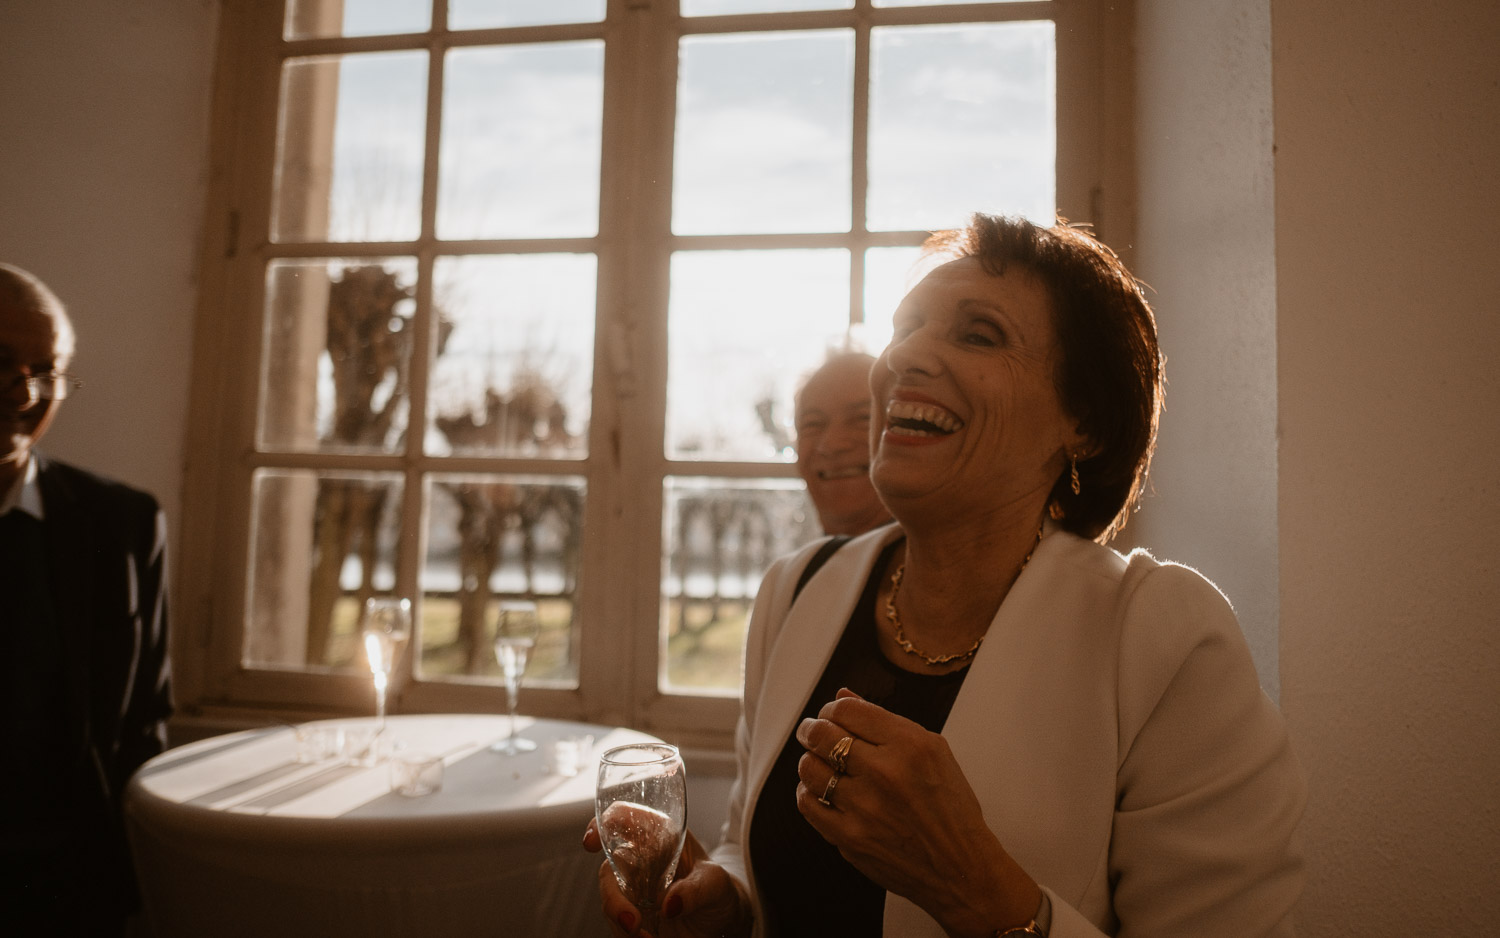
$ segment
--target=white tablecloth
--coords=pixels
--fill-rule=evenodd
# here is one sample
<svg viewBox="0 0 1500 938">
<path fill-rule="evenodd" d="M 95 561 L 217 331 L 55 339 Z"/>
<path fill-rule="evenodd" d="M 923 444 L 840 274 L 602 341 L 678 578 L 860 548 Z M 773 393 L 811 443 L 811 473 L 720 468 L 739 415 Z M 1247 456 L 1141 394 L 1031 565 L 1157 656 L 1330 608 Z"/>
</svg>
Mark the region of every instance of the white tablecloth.
<svg viewBox="0 0 1500 938">
<path fill-rule="evenodd" d="M 607 934 L 596 899 L 599 858 L 580 849 L 581 834 L 592 813 L 596 756 L 611 746 L 654 738 L 628 729 L 520 718 L 521 733 L 541 744 L 536 752 L 506 757 L 487 748 L 508 731 L 508 718 L 485 715 L 414 715 L 390 717 L 383 738 L 387 745 L 442 754 L 445 766 L 441 792 L 412 799 L 390 792 L 387 765 L 299 764 L 293 728 L 278 727 L 220 736 L 168 751 L 144 765 L 126 791 L 126 817 L 150 925 L 161 938 L 212 936 L 360 936 L 597 936 Z M 592 734 L 593 750 L 579 774 L 569 778 L 550 772 L 552 740 Z M 374 720 L 329 722 L 368 728 Z"/>
</svg>

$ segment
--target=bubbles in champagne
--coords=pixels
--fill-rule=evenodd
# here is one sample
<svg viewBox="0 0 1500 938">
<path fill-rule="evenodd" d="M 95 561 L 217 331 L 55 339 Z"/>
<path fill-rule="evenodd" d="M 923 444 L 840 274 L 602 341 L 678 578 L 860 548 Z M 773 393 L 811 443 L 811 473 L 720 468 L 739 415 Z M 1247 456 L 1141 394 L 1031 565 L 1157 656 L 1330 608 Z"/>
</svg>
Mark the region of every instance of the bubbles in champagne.
<svg viewBox="0 0 1500 938">
<path fill-rule="evenodd" d="M 495 652 L 497 661 L 507 681 L 519 681 L 525 671 L 535 643 L 534 639 L 522 638 L 498 637 L 495 641 Z"/>
<path fill-rule="evenodd" d="M 627 801 L 613 801 L 599 816 L 601 841 L 622 892 L 640 908 L 653 909 L 657 907 L 676 870 L 684 837 L 685 828 L 682 819 L 647 806 Z"/>
<path fill-rule="evenodd" d="M 670 744 L 651 742 L 615 747 L 601 755 L 596 786 L 596 817 L 600 838 L 621 891 L 643 914 L 643 922 L 656 934 L 656 919 L 662 898 L 676 871 L 686 832 L 686 774 L 679 750 Z"/>
<path fill-rule="evenodd" d="M 404 650 L 411 633 L 411 613 L 410 602 L 404 598 L 370 597 L 366 602 L 361 623 L 361 640 L 370 672 L 377 676 L 391 674 L 396 661 Z"/>
<path fill-rule="evenodd" d="M 363 640 L 366 657 L 372 674 L 390 674 L 395 661 L 405 648 L 409 637 L 407 633 L 393 633 L 377 629 L 368 629 L 363 632 Z"/>
</svg>

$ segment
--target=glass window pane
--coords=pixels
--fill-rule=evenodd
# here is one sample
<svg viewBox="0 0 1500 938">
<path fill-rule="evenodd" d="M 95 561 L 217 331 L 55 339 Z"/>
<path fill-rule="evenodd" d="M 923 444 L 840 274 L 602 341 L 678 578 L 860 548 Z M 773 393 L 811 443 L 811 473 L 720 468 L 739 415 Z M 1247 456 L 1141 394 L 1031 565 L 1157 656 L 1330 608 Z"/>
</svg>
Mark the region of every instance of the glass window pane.
<svg viewBox="0 0 1500 938">
<path fill-rule="evenodd" d="M 408 381 L 416 263 L 410 258 L 275 260 L 268 266 L 257 445 L 264 450 L 391 453 L 402 450 L 408 418 Z"/>
<path fill-rule="evenodd" d="M 427 52 L 413 51 L 290 59 L 283 65 L 271 238 L 281 242 L 320 241 L 394 241 L 415 239 L 419 233 L 427 70 Z"/>
<path fill-rule="evenodd" d="M 909 290 L 917 284 L 927 268 L 918 266 L 921 259 L 921 249 L 917 247 L 870 248 L 865 252 L 864 319 L 862 335 L 866 348 L 876 356 L 888 345 L 893 332 L 892 320 L 896 308 Z"/>
<path fill-rule="evenodd" d="M 246 629 L 242 659 L 247 666 L 286 668 L 333 668 L 356 671 L 366 666 L 358 642 L 358 616 L 366 597 L 392 591 L 403 484 L 400 474 L 386 473 L 261 469 L 252 478 L 252 523 Z"/>
<path fill-rule="evenodd" d="M 1049 225 L 1055 213 L 1055 61 L 1054 24 L 1048 21 L 1008 23 L 879 28 L 872 31 L 869 200 L 869 227 L 874 230 L 904 230 L 960 227 L 974 211 L 1023 215 Z"/>
<path fill-rule="evenodd" d="M 605 14 L 606 0 L 449 0 L 449 28 L 456 30 L 602 21 Z"/>
<path fill-rule="evenodd" d="M 283 34 L 287 40 L 326 37 L 378 35 L 428 31 L 431 20 L 431 0 L 288 0 Z"/>
<path fill-rule="evenodd" d="M 603 42 L 587 41 L 516 46 L 457 49 L 448 54 L 445 75 L 437 234 L 442 239 L 566 237 L 589 237 L 598 231 L 599 185 L 603 89 Z"/>
<path fill-rule="evenodd" d="M 542 254 L 526 255 L 445 257 L 434 262 L 435 306 L 441 321 L 428 399 L 430 427 L 426 450 L 435 454 L 573 457 L 585 456 L 591 405 L 596 263 L 592 254 Z"/>
<path fill-rule="evenodd" d="M 682 16 L 703 16 L 748 13 L 772 13 L 813 10 L 851 9 L 854 5 L 853 0 L 681 0 L 680 8 Z"/>
<path fill-rule="evenodd" d="M 580 478 L 458 475 L 434 475 L 427 480 L 427 551 L 421 573 L 422 625 L 417 641 L 419 675 L 425 678 L 476 677 L 501 682 L 492 644 L 499 603 L 508 599 L 530 599 L 537 603 L 542 632 L 525 674 L 525 685 L 577 686 L 578 640 L 575 625 L 585 487 Z"/>
<path fill-rule="evenodd" d="M 829 348 L 842 346 L 849 319 L 849 254 L 844 249 L 806 250 L 679 252 L 672 257 L 669 308 L 668 388 L 666 450 L 670 458 L 729 460 L 789 460 L 784 431 L 794 386 L 801 376 L 821 362 Z"/>
<path fill-rule="evenodd" d="M 661 590 L 661 644 L 659 684 L 664 690 L 737 694 L 740 690 L 743 637 L 749 611 L 765 569 L 778 557 L 821 535 L 819 525 L 800 480 L 732 480 L 697 478 L 667 478 L 664 495 L 666 553 Z"/>
<path fill-rule="evenodd" d="M 673 230 L 679 234 L 847 231 L 850 223 L 853 34 L 849 29 L 687 37 L 681 40 L 673 201 Z"/>
</svg>

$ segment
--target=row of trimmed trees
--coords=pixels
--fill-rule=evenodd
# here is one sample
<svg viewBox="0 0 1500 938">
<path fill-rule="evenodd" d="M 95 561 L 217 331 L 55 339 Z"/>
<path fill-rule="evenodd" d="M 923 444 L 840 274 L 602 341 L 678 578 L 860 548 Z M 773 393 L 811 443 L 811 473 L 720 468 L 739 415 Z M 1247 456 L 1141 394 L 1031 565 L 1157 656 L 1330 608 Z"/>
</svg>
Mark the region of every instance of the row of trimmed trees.
<svg viewBox="0 0 1500 938">
<path fill-rule="evenodd" d="M 383 449 L 405 429 L 396 423 L 408 399 L 412 345 L 411 320 L 397 311 L 413 292 L 379 264 L 349 267 L 330 282 L 327 321 L 327 345 L 333 388 L 333 412 L 322 442 L 335 447 Z M 489 661 L 484 622 L 492 596 L 491 583 L 507 535 L 518 535 L 528 594 L 533 592 L 537 528 L 549 515 L 565 533 L 563 546 L 564 596 L 574 592 L 582 508 L 581 496 L 566 487 L 477 482 L 442 482 L 458 510 L 459 620 L 458 639 L 466 673 L 479 673 Z M 360 606 L 375 590 L 372 579 L 379 552 L 379 537 L 392 489 L 376 480 L 325 478 L 320 481 L 315 507 L 306 662 L 329 663 L 334 612 L 340 598 L 350 594 Z M 569 445 L 564 404 L 539 374 L 526 371 L 506 390 L 486 389 L 483 412 L 437 416 L 434 423 L 454 449 L 511 452 L 526 449 L 554 450 Z M 351 592 L 345 590 L 341 574 L 350 555 L 359 559 L 360 580 Z M 453 330 L 453 323 L 440 313 L 435 358 L 442 355 Z"/>
</svg>

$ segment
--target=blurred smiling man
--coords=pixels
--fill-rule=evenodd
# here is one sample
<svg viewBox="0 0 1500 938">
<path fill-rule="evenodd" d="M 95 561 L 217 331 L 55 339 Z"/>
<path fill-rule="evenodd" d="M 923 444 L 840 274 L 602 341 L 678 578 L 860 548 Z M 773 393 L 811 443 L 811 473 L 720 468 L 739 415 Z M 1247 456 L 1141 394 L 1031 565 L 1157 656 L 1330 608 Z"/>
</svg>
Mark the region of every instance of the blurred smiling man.
<svg viewBox="0 0 1500 938">
<path fill-rule="evenodd" d="M 40 455 L 36 447 L 76 383 L 66 372 L 74 353 L 74 330 L 63 305 L 44 283 L 20 268 L 0 263 L 0 605 L 8 652 L 0 658 L 0 731 L 8 743 L 7 772 L 0 773 L 0 904 L 7 926 L 21 925 L 24 934 L 122 935 L 138 901 L 120 810 L 121 792 L 134 770 L 164 747 L 166 720 L 170 713 L 164 583 L 165 522 L 153 496 Z"/>
<path fill-rule="evenodd" d="M 890 521 L 890 515 L 876 494 L 869 476 L 869 431 L 872 402 L 868 375 L 875 358 L 857 351 L 834 354 L 807 379 L 796 398 L 794 414 L 798 472 L 817 511 L 825 535 L 858 535 Z"/>
</svg>

